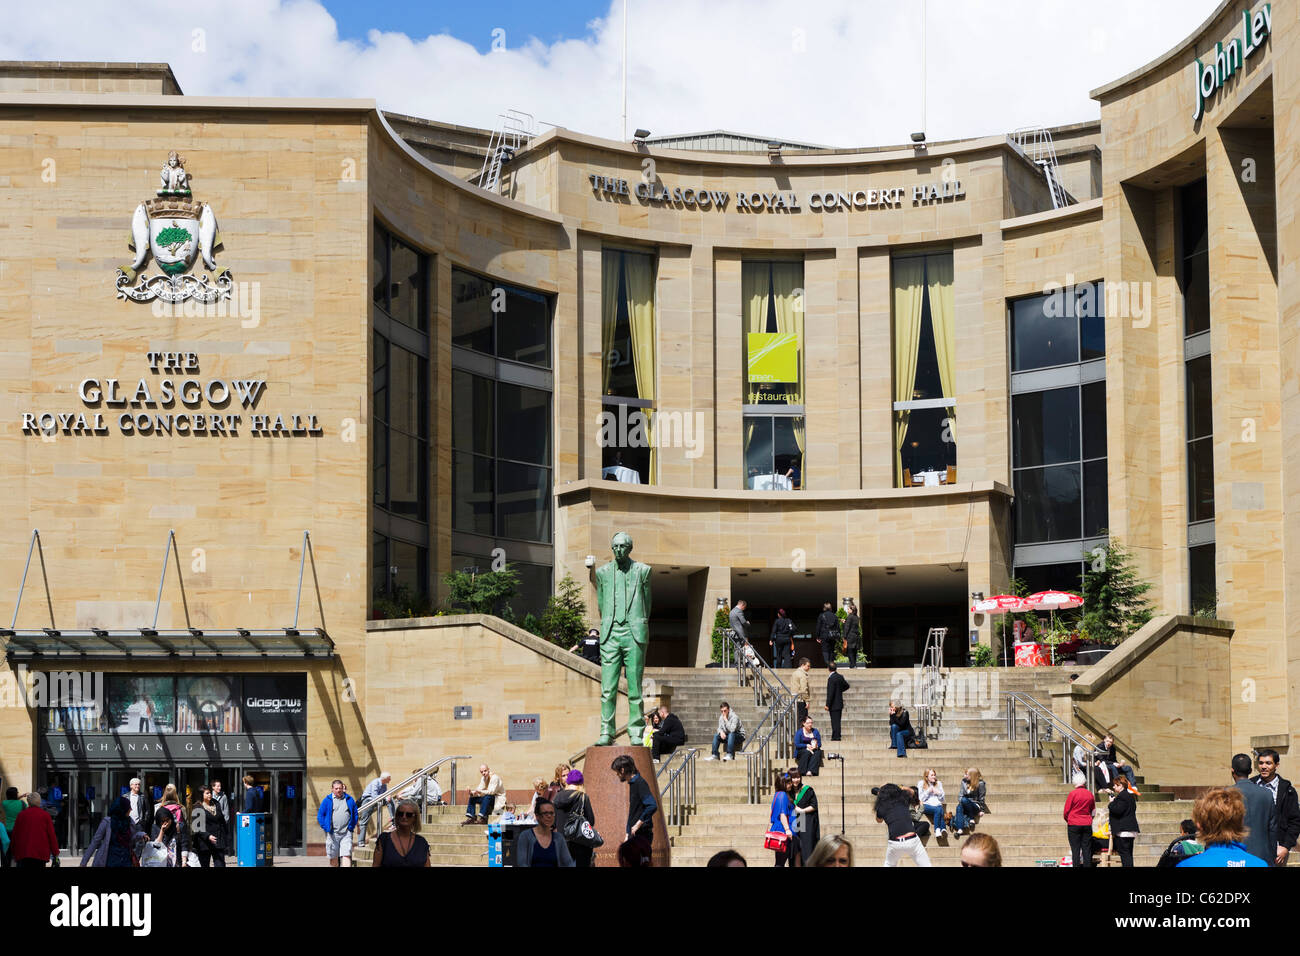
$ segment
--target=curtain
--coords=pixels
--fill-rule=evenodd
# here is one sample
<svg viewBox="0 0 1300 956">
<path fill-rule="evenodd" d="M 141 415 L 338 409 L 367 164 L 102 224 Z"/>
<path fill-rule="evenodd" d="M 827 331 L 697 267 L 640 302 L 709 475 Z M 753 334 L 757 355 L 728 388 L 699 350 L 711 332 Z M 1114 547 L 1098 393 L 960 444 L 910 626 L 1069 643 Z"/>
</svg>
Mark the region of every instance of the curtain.
<svg viewBox="0 0 1300 956">
<path fill-rule="evenodd" d="M 894 259 L 893 265 L 894 283 L 894 402 L 911 401 L 914 389 L 919 348 L 923 304 L 925 291 L 924 283 L 925 261 L 923 257 Z M 901 454 L 910 414 L 906 411 L 895 411 L 894 429 L 896 486 L 902 487 L 902 467 Z"/>
<path fill-rule="evenodd" d="M 622 259 L 632 351 L 638 398 L 652 402 L 655 400 L 656 346 L 655 340 L 653 260 L 649 255 L 623 254 Z M 657 451 L 652 435 L 652 410 L 643 408 L 646 436 L 650 444 L 649 483 L 654 483 L 657 470 Z"/>
<path fill-rule="evenodd" d="M 601 395 L 609 394 L 612 371 L 611 353 L 615 337 L 619 300 L 618 296 L 619 290 L 620 264 L 623 254 L 616 251 L 603 251 L 602 256 L 601 325 L 602 345 L 602 382 Z"/>
<path fill-rule="evenodd" d="M 927 256 L 926 261 L 928 292 L 939 374 L 944 398 L 954 399 L 952 409 L 948 412 L 950 432 L 955 442 L 955 318 L 954 267 L 952 254 Z"/>
<path fill-rule="evenodd" d="M 786 404 L 803 405 L 803 363 L 804 315 L 802 289 L 803 283 L 803 263 L 772 262 L 772 281 L 778 333 L 795 333 L 798 351 L 797 382 L 786 385 Z M 802 458 L 805 451 L 806 431 L 804 417 L 792 419 L 795 441 L 800 453 L 801 487 L 807 488 L 806 472 Z"/>
</svg>

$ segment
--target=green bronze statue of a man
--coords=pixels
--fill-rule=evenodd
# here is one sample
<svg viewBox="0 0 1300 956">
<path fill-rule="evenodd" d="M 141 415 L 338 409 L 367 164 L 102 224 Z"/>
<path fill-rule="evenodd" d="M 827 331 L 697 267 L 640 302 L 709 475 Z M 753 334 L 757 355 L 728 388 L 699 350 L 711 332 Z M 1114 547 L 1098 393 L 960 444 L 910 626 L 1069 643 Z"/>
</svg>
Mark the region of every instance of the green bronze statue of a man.
<svg viewBox="0 0 1300 956">
<path fill-rule="evenodd" d="M 609 746 L 615 735 L 615 703 L 620 673 L 625 671 L 629 709 L 628 728 L 632 745 L 643 744 L 644 720 L 642 701 L 642 680 L 648 636 L 648 619 L 651 607 L 651 567 L 630 559 L 633 543 L 631 537 L 624 532 L 617 532 L 610 541 L 615 559 L 596 570 L 597 599 L 601 617 L 600 642 L 601 674 L 601 732 L 597 746 Z"/>
</svg>

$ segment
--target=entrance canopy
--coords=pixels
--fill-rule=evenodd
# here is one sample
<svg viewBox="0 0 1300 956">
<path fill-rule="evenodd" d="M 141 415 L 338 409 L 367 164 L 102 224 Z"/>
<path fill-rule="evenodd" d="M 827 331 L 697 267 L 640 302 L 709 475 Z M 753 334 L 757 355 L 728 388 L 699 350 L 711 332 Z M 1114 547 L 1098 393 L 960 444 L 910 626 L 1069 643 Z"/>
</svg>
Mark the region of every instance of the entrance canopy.
<svg viewBox="0 0 1300 956">
<path fill-rule="evenodd" d="M 334 657 L 334 645 L 324 630 L 287 628 L 252 630 L 242 628 L 217 630 L 140 628 L 119 630 L 59 630 L 50 628 L 34 630 L 0 629 L 5 655 L 10 662 L 53 658 L 100 659 L 160 659 L 183 658 L 198 660 L 239 658 L 293 659 Z"/>
</svg>

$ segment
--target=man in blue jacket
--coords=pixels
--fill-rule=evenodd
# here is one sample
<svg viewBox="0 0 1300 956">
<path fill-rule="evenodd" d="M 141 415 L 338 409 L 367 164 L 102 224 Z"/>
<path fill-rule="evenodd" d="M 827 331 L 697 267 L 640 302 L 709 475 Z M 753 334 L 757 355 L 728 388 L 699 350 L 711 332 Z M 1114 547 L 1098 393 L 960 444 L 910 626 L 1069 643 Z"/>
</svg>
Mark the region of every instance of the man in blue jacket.
<svg viewBox="0 0 1300 956">
<path fill-rule="evenodd" d="M 357 825 L 357 808 L 355 800 L 347 793 L 344 783 L 338 779 L 334 779 L 331 792 L 322 802 L 317 815 L 318 823 L 326 835 L 327 856 L 332 867 L 351 866 L 353 834 Z"/>
</svg>

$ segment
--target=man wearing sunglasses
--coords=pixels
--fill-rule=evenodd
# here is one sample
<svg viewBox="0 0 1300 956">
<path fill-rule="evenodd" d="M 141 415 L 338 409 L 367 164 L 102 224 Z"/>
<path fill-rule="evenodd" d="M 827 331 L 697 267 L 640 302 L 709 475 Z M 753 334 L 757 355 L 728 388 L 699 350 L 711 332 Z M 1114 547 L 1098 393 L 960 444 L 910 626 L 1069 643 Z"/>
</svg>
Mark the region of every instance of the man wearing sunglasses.
<svg viewBox="0 0 1300 956">
<path fill-rule="evenodd" d="M 326 835 L 327 856 L 331 867 L 350 867 L 354 832 L 357 826 L 357 809 L 355 799 L 346 793 L 346 787 L 340 779 L 332 781 L 331 793 L 324 798 L 318 811 L 318 823 Z"/>
</svg>

